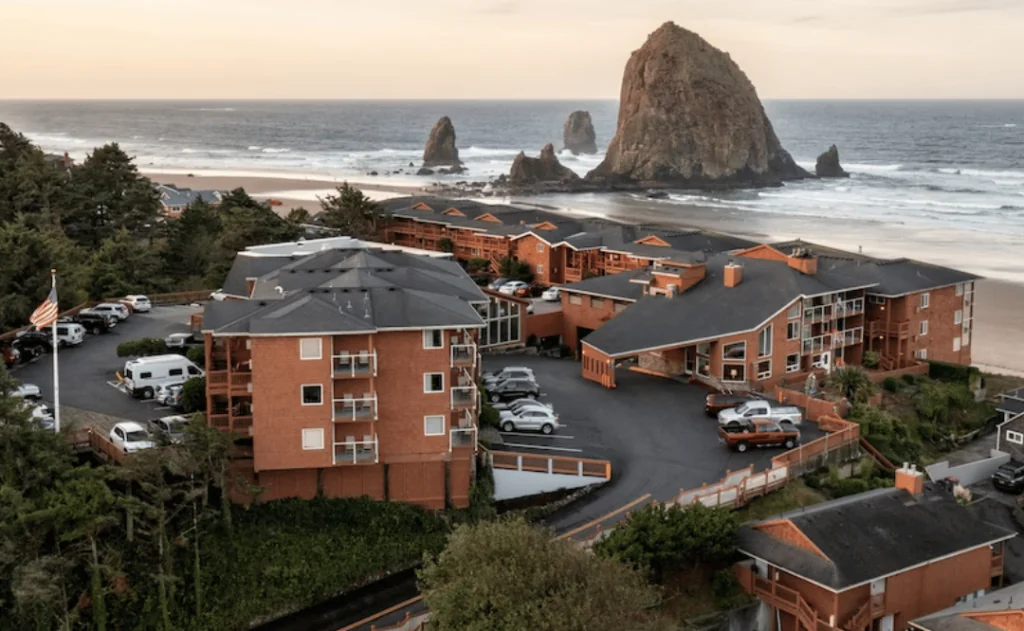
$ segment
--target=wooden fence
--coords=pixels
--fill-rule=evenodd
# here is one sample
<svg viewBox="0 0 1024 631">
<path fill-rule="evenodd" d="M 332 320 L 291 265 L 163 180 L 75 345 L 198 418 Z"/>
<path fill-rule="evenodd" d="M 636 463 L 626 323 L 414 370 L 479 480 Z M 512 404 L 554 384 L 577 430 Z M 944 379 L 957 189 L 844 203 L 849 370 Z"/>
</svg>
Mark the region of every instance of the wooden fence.
<svg viewBox="0 0 1024 631">
<path fill-rule="evenodd" d="M 511 452 L 491 451 L 490 456 L 492 468 L 501 469 L 538 472 L 543 473 L 601 477 L 608 481 L 611 477 L 611 466 L 610 461 L 559 456 L 551 456 Z"/>
</svg>

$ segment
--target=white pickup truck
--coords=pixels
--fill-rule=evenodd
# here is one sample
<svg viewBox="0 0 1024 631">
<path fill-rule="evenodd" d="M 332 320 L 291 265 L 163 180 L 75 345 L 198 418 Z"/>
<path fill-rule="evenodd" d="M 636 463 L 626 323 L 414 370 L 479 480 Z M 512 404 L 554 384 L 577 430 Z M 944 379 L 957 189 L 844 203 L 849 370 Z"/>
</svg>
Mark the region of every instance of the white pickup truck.
<svg viewBox="0 0 1024 631">
<path fill-rule="evenodd" d="M 751 400 L 737 407 L 723 410 L 719 412 L 718 417 L 719 424 L 724 427 L 729 427 L 733 425 L 739 425 L 754 419 L 769 419 L 778 423 L 785 422 L 797 426 L 801 425 L 803 418 L 800 409 L 793 406 L 786 406 L 766 400 Z"/>
</svg>

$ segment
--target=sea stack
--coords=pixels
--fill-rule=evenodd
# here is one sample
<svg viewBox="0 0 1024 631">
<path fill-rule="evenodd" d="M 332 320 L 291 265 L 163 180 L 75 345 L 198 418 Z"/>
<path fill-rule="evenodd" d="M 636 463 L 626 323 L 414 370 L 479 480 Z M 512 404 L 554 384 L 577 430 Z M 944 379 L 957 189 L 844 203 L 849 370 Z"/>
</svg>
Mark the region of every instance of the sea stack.
<svg viewBox="0 0 1024 631">
<path fill-rule="evenodd" d="M 431 130 L 430 135 L 424 150 L 423 167 L 448 166 L 457 166 L 461 165 L 456 144 L 456 134 L 454 126 L 448 116 L 442 116 Z"/>
<path fill-rule="evenodd" d="M 810 177 L 782 147 L 766 115 L 752 83 L 728 54 L 712 46 L 698 35 L 668 21 L 651 34 L 641 48 L 633 52 L 626 65 L 621 90 L 617 128 L 603 162 L 588 175 L 587 179 L 603 185 L 630 184 L 645 186 L 675 186 L 683 188 L 715 188 L 777 185 L 786 180 Z"/>
<path fill-rule="evenodd" d="M 563 137 L 564 147 L 569 150 L 575 155 L 584 154 L 597 154 L 596 136 L 589 111 L 578 110 L 571 113 L 563 125 Z"/>
<path fill-rule="evenodd" d="M 542 150 L 539 158 L 527 157 L 524 152 L 519 152 L 512 165 L 508 180 L 512 185 L 527 185 L 548 182 L 572 182 L 579 181 L 580 177 L 570 169 L 560 164 L 555 154 L 553 145 L 549 142 Z"/>
<path fill-rule="evenodd" d="M 815 168 L 815 172 L 818 177 L 825 178 L 844 178 L 850 176 L 841 166 L 837 146 L 832 144 L 827 151 L 818 156 Z"/>
</svg>

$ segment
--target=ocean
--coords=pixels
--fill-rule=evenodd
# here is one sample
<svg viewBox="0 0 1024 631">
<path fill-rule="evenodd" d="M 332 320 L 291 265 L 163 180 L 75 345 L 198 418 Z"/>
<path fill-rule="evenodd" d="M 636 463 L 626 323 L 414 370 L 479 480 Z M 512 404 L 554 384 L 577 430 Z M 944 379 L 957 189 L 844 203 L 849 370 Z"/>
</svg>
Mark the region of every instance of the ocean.
<svg viewBox="0 0 1024 631">
<path fill-rule="evenodd" d="M 656 203 L 637 195 L 627 200 L 623 194 L 578 197 L 552 196 L 545 201 L 600 215 L 681 221 L 698 211 L 745 221 L 770 236 L 815 238 L 892 256 L 907 254 L 941 263 L 960 260 L 960 266 L 1024 283 L 1024 101 L 766 101 L 765 108 L 783 144 L 800 164 L 812 170 L 816 156 L 834 142 L 851 179 L 796 182 L 780 188 L 713 193 L 682 191 Z M 52 153 L 66 151 L 79 160 L 93 147 L 114 140 L 135 157 L 140 169 L 149 172 L 278 177 L 420 186 L 438 180 L 485 180 L 506 172 L 520 149 L 535 155 L 547 141 L 560 148 L 562 124 L 570 110 L 590 110 L 600 146 L 606 146 L 614 132 L 617 109 L 616 101 L 402 101 L 208 102 L 186 101 L 50 102 L 0 101 L 0 118 Z M 415 177 L 430 128 L 442 114 L 451 116 L 457 131 L 460 154 L 470 172 L 464 176 Z M 582 175 L 599 163 L 603 155 L 575 157 L 563 152 L 559 159 Z"/>
</svg>

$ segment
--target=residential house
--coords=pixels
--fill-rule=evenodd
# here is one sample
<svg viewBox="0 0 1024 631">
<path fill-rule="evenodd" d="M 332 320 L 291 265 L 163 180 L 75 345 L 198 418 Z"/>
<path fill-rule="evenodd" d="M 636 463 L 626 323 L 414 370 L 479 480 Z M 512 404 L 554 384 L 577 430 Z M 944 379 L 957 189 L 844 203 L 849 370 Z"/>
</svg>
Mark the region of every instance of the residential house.
<svg viewBox="0 0 1024 631">
<path fill-rule="evenodd" d="M 903 630 L 914 620 L 986 592 L 1003 574 L 1003 546 L 1016 533 L 980 520 L 943 490 L 925 490 L 922 472 L 904 467 L 897 472 L 896 488 L 879 489 L 822 503 L 742 526 L 739 533 L 739 551 L 749 559 L 735 568 L 742 585 L 769 609 L 775 631 L 817 631 L 827 629 L 846 631 Z"/>
<path fill-rule="evenodd" d="M 1013 417 L 1024 413 L 1024 387 L 999 394 L 995 406 L 997 411 L 1003 415 L 1003 420 L 1008 421 Z"/>
<path fill-rule="evenodd" d="M 238 255 L 222 291 L 237 299 L 208 303 L 203 317 L 207 378 L 207 423 L 252 439 L 252 477 L 265 491 L 264 498 L 368 495 L 375 498 L 411 502 L 429 507 L 466 506 L 474 469 L 479 401 L 476 380 L 479 363 L 476 339 L 489 322 L 480 315 L 488 312 L 489 298 L 454 261 L 340 238 L 256 248 Z"/>
<path fill-rule="evenodd" d="M 163 214 L 169 218 L 178 218 L 187 207 L 197 201 L 201 200 L 212 206 L 218 206 L 224 196 L 221 191 L 213 190 L 195 190 L 187 188 L 180 188 L 170 184 L 156 184 L 156 188 L 159 195 Z"/>
<path fill-rule="evenodd" d="M 950 608 L 911 621 L 909 628 L 915 631 L 1019 631 L 1024 628 L 1024 583 L 1019 583 L 979 596 L 968 597 Z"/>
</svg>

